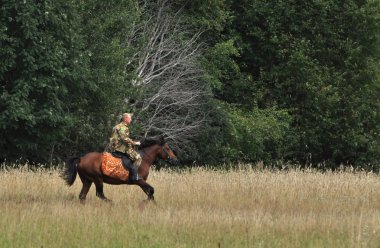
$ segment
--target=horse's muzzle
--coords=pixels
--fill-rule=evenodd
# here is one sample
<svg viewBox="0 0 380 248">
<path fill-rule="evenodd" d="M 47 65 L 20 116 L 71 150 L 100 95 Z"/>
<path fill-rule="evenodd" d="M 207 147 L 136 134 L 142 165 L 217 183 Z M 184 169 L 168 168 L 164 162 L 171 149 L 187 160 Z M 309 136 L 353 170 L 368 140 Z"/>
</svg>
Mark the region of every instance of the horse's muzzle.
<svg viewBox="0 0 380 248">
<path fill-rule="evenodd" d="M 179 163 L 178 159 L 177 158 L 173 158 L 169 157 L 168 162 L 172 165 L 178 165 Z"/>
</svg>

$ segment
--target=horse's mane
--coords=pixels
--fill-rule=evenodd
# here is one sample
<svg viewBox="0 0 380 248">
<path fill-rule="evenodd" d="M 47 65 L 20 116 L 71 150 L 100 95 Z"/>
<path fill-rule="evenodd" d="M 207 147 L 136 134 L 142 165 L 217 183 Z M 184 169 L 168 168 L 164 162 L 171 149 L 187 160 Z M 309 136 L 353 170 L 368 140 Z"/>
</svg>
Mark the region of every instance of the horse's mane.
<svg viewBox="0 0 380 248">
<path fill-rule="evenodd" d="M 159 145 L 163 145 L 165 142 L 163 138 L 146 138 L 142 140 L 141 139 L 141 143 L 140 147 L 141 149 L 152 146 L 157 144 Z"/>
</svg>

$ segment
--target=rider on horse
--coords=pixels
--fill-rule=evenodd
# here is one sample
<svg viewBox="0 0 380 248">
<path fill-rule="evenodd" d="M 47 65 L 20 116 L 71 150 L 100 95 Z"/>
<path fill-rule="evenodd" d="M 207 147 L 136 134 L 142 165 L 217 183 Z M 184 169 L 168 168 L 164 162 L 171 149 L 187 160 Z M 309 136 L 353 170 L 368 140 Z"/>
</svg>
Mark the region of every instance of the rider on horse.
<svg viewBox="0 0 380 248">
<path fill-rule="evenodd" d="M 140 178 L 137 172 L 137 168 L 140 166 L 142 159 L 139 153 L 134 150 L 133 145 L 140 145 L 140 141 L 133 141 L 129 136 L 129 130 L 128 125 L 132 122 L 132 118 L 133 114 L 129 113 L 124 113 L 121 118 L 121 122 L 114 127 L 112 133 L 110 140 L 110 147 L 113 154 L 122 158 L 124 166 L 128 166 L 129 162 L 129 158 L 134 161 L 133 165 L 129 166 L 130 176 L 130 182 L 137 182 Z"/>
</svg>

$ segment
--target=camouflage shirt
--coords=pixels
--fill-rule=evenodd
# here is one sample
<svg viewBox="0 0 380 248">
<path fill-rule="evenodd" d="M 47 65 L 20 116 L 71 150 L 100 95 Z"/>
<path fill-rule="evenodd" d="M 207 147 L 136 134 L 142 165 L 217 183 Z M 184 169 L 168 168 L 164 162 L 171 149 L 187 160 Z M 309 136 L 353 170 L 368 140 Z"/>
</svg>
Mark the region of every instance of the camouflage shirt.
<svg viewBox="0 0 380 248">
<path fill-rule="evenodd" d="M 117 151 L 125 153 L 127 153 L 127 155 L 132 148 L 133 144 L 133 140 L 129 138 L 129 130 L 127 125 L 123 122 L 121 122 L 113 128 L 112 134 L 110 140 L 110 147 L 113 151 Z"/>
</svg>

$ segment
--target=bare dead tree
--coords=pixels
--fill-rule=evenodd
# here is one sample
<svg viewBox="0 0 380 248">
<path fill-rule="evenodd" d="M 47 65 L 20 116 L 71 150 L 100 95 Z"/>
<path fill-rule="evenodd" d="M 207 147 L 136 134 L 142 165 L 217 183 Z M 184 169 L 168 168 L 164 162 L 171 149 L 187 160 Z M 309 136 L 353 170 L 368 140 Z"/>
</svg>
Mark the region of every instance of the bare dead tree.
<svg viewBox="0 0 380 248">
<path fill-rule="evenodd" d="M 145 9 L 143 21 L 132 28 L 127 40 L 127 46 L 132 50 L 137 50 L 130 57 L 126 64 L 126 69 L 133 68 L 135 76 L 131 83 L 133 87 L 138 88 L 140 93 L 135 106 L 136 121 L 143 127 L 145 137 L 164 134 L 170 142 L 183 151 L 189 151 L 192 139 L 197 136 L 206 120 L 205 106 L 208 96 L 208 92 L 202 78 L 203 73 L 199 65 L 201 54 L 202 46 L 199 42 L 200 31 L 191 35 L 181 21 L 181 11 L 173 12 L 171 7 L 167 0 L 159 0 L 155 6 Z"/>
</svg>

